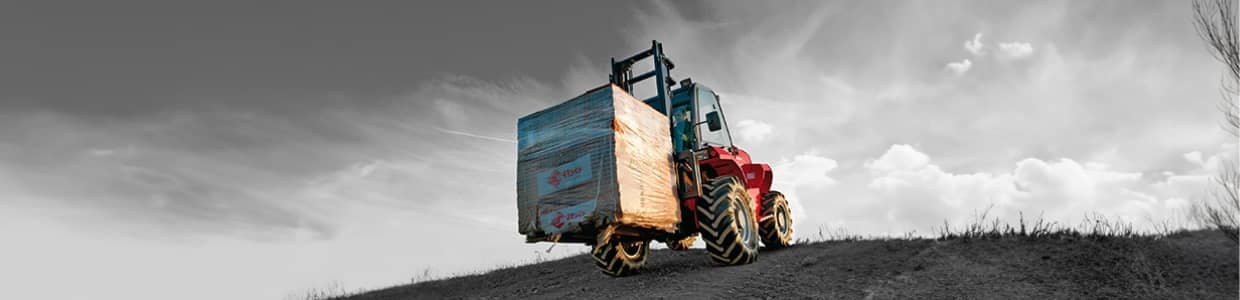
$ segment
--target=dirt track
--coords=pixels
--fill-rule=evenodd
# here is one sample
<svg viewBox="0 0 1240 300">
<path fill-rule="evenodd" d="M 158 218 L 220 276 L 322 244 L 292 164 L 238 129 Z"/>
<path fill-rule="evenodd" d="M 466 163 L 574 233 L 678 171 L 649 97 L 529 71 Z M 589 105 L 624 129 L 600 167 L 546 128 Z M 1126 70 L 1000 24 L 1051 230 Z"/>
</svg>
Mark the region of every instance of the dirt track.
<svg viewBox="0 0 1240 300">
<path fill-rule="evenodd" d="M 1177 234 L 1163 239 L 1114 239 L 1099 241 L 1083 239 L 1049 239 L 1036 241 L 1016 239 L 962 241 L 904 240 L 811 243 L 781 250 L 762 252 L 756 264 L 732 267 L 712 267 L 702 249 L 677 252 L 666 250 L 654 251 L 643 273 L 631 277 L 611 278 L 600 273 L 585 254 L 539 264 L 494 271 L 489 273 L 377 290 L 348 298 L 353 299 L 528 298 L 832 298 L 854 299 L 959 298 L 975 299 L 1030 298 L 1142 298 L 1237 299 L 1240 282 L 1237 245 L 1214 231 Z"/>
</svg>

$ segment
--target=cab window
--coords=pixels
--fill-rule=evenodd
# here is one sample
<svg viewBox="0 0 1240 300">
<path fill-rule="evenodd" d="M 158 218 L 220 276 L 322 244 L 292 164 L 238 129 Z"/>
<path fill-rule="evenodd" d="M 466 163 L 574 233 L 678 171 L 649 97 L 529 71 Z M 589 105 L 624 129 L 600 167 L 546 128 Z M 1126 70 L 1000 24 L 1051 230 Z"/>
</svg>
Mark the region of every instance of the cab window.
<svg viewBox="0 0 1240 300">
<path fill-rule="evenodd" d="M 728 130 L 727 124 L 717 98 L 713 92 L 707 89 L 698 89 L 697 94 L 698 107 L 699 111 L 698 118 L 702 123 L 699 129 L 702 136 L 700 140 L 702 146 L 712 145 L 713 146 L 732 147 L 732 142 Z M 711 116 L 717 117 L 719 126 L 714 131 L 708 123 Z"/>
<path fill-rule="evenodd" d="M 674 149 L 676 153 L 694 148 L 693 142 L 694 138 L 694 134 L 692 124 L 691 103 L 687 101 L 682 104 L 674 107 L 671 116 L 673 120 L 672 133 Z"/>
</svg>

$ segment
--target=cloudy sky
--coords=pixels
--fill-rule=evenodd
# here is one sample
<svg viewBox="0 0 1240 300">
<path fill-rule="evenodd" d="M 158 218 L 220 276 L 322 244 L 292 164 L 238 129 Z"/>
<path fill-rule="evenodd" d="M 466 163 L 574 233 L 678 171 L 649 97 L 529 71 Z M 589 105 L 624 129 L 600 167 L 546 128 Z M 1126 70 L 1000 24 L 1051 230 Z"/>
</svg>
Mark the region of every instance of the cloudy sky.
<svg viewBox="0 0 1240 300">
<path fill-rule="evenodd" d="M 791 197 L 798 237 L 815 238 L 819 228 L 871 235 L 927 234 L 945 221 L 958 225 L 982 210 L 1012 221 L 1020 213 L 1072 224 L 1089 212 L 1129 221 L 1142 228 L 1161 222 L 1180 222 L 1189 204 L 1207 196 L 1208 176 L 1236 152 L 1236 141 L 1219 129 L 1218 88 L 1223 71 L 1193 31 L 1189 3 L 1180 1 L 942 2 L 789 2 L 773 5 L 733 2 L 536 3 L 402 3 L 303 2 L 278 4 L 206 3 L 20 3 L 0 9 L 0 240 L 0 282 L 6 282 L 5 295 L 25 299 L 278 299 L 317 287 L 371 288 L 583 252 L 581 245 L 526 245 L 515 229 L 515 119 L 605 83 L 608 58 L 637 52 L 657 38 L 677 63 L 676 78 L 690 77 L 718 89 L 739 145 L 774 166 L 776 187 Z"/>
</svg>

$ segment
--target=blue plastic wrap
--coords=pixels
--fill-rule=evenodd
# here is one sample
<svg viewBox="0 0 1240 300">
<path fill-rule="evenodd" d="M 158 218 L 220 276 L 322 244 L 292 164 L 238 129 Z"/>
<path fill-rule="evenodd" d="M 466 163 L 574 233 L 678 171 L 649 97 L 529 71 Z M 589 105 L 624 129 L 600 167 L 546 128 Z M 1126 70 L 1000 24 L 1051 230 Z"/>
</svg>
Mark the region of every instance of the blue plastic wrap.
<svg viewBox="0 0 1240 300">
<path fill-rule="evenodd" d="M 593 227 L 616 223 L 630 226 L 671 232 L 680 220 L 671 161 L 672 150 L 667 117 L 613 85 L 607 85 L 562 103 L 518 119 L 518 229 L 521 234 L 535 236 L 584 231 Z"/>
</svg>

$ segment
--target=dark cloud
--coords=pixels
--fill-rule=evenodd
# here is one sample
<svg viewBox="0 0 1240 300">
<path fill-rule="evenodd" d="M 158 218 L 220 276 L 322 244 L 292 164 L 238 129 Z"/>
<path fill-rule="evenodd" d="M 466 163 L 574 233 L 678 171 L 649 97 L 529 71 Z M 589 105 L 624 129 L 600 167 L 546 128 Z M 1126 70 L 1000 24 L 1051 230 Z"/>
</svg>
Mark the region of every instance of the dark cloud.
<svg viewBox="0 0 1240 300">
<path fill-rule="evenodd" d="M 322 96 L 335 94 L 371 96 L 405 92 L 418 83 L 448 74 L 463 74 L 487 81 L 523 77 L 544 81 L 559 79 L 573 56 L 604 57 L 629 51 L 617 36 L 634 25 L 628 15 L 645 4 L 560 1 L 525 3 L 478 1 L 373 3 L 365 5 L 327 1 L 311 1 L 261 4 L 244 1 L 216 1 L 209 3 L 82 3 L 67 5 L 31 1 L 9 5 L 0 14 L 0 54 L 0 109 L 21 106 L 53 109 L 89 115 L 139 116 L 156 111 L 206 105 L 285 111 L 328 105 L 360 106 L 373 104 L 384 97 L 358 97 L 345 100 Z"/>
<path fill-rule="evenodd" d="M 341 224 L 341 211 L 353 206 L 380 206 L 403 210 L 432 211 L 473 207 L 488 211 L 509 205 L 513 186 L 515 118 L 572 95 L 525 78 L 497 83 L 464 76 L 446 76 L 414 86 L 409 93 L 367 100 L 377 104 L 352 108 L 335 107 L 278 112 L 221 107 L 209 110 L 191 106 L 129 118 L 103 118 L 46 110 L 0 112 L 0 169 L 39 199 L 86 211 L 89 220 L 65 219 L 71 223 L 102 223 L 102 227 L 117 226 L 166 235 L 220 234 L 267 240 L 292 238 L 304 231 L 320 238 L 331 237 Z M 458 203 L 473 198 L 467 206 Z"/>
<path fill-rule="evenodd" d="M 86 220 L 75 218 L 61 221 L 113 224 L 122 224 L 173 236 L 194 233 L 234 234 L 266 239 L 277 238 L 291 230 L 310 230 L 321 236 L 331 235 L 328 221 L 314 211 L 322 204 L 302 203 L 288 196 L 287 189 L 301 177 L 325 171 L 352 159 L 338 149 L 352 140 L 338 135 L 314 133 L 313 126 L 279 126 L 280 122 L 260 116 L 238 117 L 223 113 L 180 114 L 153 116 L 147 119 L 105 122 L 49 112 L 27 112 L 22 114 L 3 113 L 0 121 L 7 129 L 0 132 L 4 151 L 0 152 L 0 170 L 9 174 L 34 197 L 49 204 L 85 209 Z M 357 149 L 359 155 L 369 150 Z"/>
</svg>

